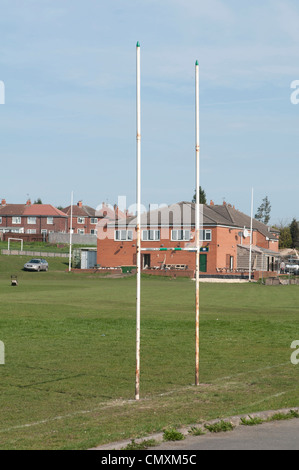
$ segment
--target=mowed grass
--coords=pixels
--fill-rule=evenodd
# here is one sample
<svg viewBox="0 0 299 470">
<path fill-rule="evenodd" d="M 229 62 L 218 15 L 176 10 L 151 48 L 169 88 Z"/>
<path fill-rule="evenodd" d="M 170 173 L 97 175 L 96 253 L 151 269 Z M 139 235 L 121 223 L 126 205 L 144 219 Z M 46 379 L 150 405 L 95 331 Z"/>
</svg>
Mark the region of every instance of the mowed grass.
<svg viewBox="0 0 299 470">
<path fill-rule="evenodd" d="M 141 349 L 141 401 L 134 401 L 135 375 L 136 279 L 132 277 L 116 279 L 90 274 L 67 273 L 67 260 L 49 260 L 50 272 L 31 273 L 21 271 L 26 258 L 0 256 L 0 340 L 6 344 L 6 364 L 0 366 L 0 449 L 85 449 L 124 438 L 134 439 L 162 429 L 245 413 L 289 407 L 298 407 L 298 379 L 299 367 L 290 363 L 292 341 L 299 339 L 299 286 L 265 286 L 254 284 L 200 284 L 200 387 L 194 387 L 195 363 L 195 286 L 192 280 L 142 277 Z M 19 287 L 11 287 L 10 274 L 18 274 Z"/>
</svg>

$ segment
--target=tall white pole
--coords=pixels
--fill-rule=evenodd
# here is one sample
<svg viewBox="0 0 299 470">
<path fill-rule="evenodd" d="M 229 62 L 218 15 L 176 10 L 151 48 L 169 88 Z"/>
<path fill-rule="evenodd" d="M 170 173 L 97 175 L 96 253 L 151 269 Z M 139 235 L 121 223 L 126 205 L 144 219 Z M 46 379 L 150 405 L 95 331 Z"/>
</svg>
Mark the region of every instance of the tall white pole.
<svg viewBox="0 0 299 470">
<path fill-rule="evenodd" d="M 200 147 L 199 124 L 199 66 L 198 61 L 196 61 L 195 68 L 195 80 L 196 90 L 195 94 L 196 108 L 196 219 L 195 223 L 196 237 L 196 356 L 195 379 L 195 385 L 198 386 L 199 384 L 199 282 L 200 260 L 200 180 L 200 168 L 199 170 L 200 162 Z"/>
<path fill-rule="evenodd" d="M 141 221 L 141 117 L 140 94 L 140 45 L 137 41 L 136 52 L 136 78 L 137 92 L 136 97 L 137 129 L 137 186 L 136 190 L 137 202 L 137 207 L 136 248 L 137 279 L 136 300 L 136 372 L 135 395 L 135 399 L 139 401 L 140 395 L 140 314 L 141 268 L 141 227 L 140 229 Z"/>
<path fill-rule="evenodd" d="M 251 218 L 250 237 L 250 245 L 249 264 L 249 282 L 251 282 L 252 274 L 252 251 L 253 235 L 252 230 L 253 232 L 253 192 L 254 192 L 252 187 L 251 202 Z"/>
<path fill-rule="evenodd" d="M 72 190 L 71 197 L 71 208 L 70 225 L 70 231 L 69 248 L 69 272 L 71 271 L 72 257 L 72 233 L 73 215 L 73 192 Z"/>
</svg>

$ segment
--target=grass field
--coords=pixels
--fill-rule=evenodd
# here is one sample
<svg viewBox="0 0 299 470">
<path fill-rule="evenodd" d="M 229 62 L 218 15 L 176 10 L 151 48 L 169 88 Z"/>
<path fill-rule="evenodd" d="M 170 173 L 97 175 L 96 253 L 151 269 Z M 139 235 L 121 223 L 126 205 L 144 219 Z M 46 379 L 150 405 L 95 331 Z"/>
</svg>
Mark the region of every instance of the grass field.
<svg viewBox="0 0 299 470">
<path fill-rule="evenodd" d="M 135 278 L 112 279 L 92 274 L 67 273 L 67 260 L 50 260 L 50 272 L 31 273 L 22 271 L 22 267 L 27 258 L 0 256 L 0 340 L 6 344 L 6 364 L 0 366 L 0 449 L 85 449 L 114 440 L 140 437 L 167 427 L 198 423 L 205 420 L 258 411 L 288 407 L 298 407 L 298 381 L 299 367 L 290 363 L 292 341 L 299 339 L 299 286 L 265 286 L 254 284 L 200 284 L 200 387 L 194 387 L 195 345 L 194 282 L 187 279 L 142 278 L 141 357 L 141 402 L 134 402 L 135 370 Z M 18 274 L 19 287 L 11 287 L 10 274 Z"/>
<path fill-rule="evenodd" d="M 69 245 L 67 244 L 56 243 L 40 242 L 31 242 L 23 241 L 23 250 L 26 251 L 47 252 L 60 253 L 69 253 Z M 21 250 L 22 246 L 21 241 L 10 241 L 10 250 Z M 8 241 L 0 241 L 0 250 L 4 249 L 8 250 Z M 73 249 L 84 247 L 84 245 L 79 245 L 73 244 Z M 85 246 L 90 246 L 89 244 Z"/>
</svg>

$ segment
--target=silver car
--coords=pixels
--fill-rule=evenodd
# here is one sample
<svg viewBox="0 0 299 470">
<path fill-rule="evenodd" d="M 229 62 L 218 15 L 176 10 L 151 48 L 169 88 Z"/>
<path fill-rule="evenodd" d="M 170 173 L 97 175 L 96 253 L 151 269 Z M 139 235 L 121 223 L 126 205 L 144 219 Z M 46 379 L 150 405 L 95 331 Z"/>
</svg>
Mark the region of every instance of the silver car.
<svg viewBox="0 0 299 470">
<path fill-rule="evenodd" d="M 32 259 L 27 263 L 24 266 L 24 270 L 33 271 L 48 271 L 49 266 L 47 261 L 44 259 L 39 259 L 35 258 L 37 259 Z"/>
</svg>

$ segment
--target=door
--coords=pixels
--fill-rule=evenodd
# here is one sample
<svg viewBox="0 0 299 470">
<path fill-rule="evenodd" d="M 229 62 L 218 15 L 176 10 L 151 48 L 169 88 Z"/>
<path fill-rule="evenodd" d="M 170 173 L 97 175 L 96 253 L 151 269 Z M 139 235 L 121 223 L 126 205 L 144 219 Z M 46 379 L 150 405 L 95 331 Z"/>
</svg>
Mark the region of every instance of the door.
<svg viewBox="0 0 299 470">
<path fill-rule="evenodd" d="M 143 257 L 143 269 L 150 268 L 151 264 L 151 255 L 149 254 L 144 254 Z"/>
<path fill-rule="evenodd" d="M 88 269 L 88 253 L 89 252 L 81 250 L 81 269 Z"/>
<path fill-rule="evenodd" d="M 205 254 L 201 254 L 200 257 L 200 272 L 207 272 L 207 255 Z"/>
</svg>

